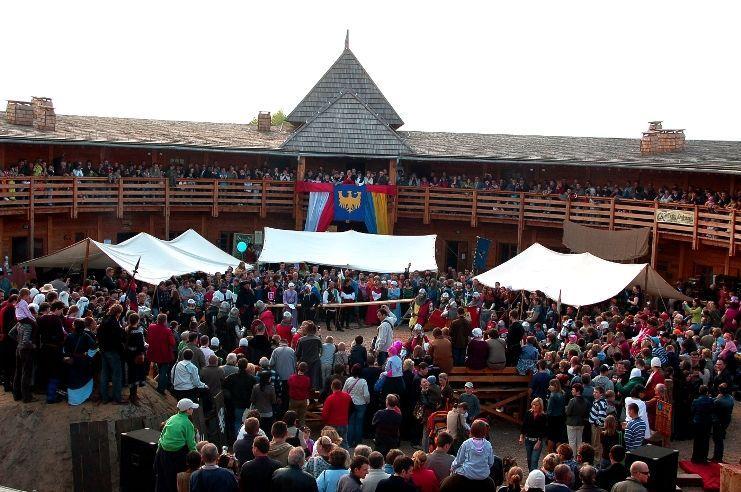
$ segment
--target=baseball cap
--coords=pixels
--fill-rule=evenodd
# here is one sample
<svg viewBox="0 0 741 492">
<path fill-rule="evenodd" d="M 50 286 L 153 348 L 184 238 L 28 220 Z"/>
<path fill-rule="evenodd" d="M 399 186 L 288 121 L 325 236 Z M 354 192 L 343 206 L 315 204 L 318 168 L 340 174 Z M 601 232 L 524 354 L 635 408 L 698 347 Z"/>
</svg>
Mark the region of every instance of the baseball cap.
<svg viewBox="0 0 741 492">
<path fill-rule="evenodd" d="M 464 386 L 466 388 L 472 388 L 474 387 L 473 383 L 469 381 L 470 382 L 466 382 Z"/>
<path fill-rule="evenodd" d="M 195 403 L 190 399 L 186 398 L 182 398 L 184 399 L 179 400 L 177 404 L 177 407 L 180 412 L 184 412 L 190 409 L 198 409 L 199 405 Z"/>
</svg>

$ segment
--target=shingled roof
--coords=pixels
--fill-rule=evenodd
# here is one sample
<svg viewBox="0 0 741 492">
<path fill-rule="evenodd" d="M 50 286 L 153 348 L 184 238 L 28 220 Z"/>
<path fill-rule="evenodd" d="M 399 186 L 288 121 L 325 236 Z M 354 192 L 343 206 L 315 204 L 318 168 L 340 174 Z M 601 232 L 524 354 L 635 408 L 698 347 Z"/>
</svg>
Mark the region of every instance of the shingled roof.
<svg viewBox="0 0 741 492">
<path fill-rule="evenodd" d="M 281 147 L 285 150 L 308 153 L 325 153 L 347 155 L 393 156 L 411 153 L 411 149 L 407 146 L 393 129 L 353 92 L 342 92 L 285 141 Z"/>
<path fill-rule="evenodd" d="M 329 103 L 337 98 L 340 93 L 351 91 L 356 93 L 359 98 L 394 129 L 404 125 L 402 120 L 352 52 L 347 45 L 342 54 L 296 107 L 287 117 L 287 121 L 299 125 L 303 124 L 313 117 Z"/>
</svg>

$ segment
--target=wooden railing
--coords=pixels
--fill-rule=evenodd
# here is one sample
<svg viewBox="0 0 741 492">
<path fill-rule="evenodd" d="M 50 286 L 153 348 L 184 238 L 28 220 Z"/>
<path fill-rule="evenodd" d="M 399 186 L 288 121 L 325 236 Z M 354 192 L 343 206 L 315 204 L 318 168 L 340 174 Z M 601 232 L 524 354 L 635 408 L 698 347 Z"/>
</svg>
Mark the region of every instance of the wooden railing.
<svg viewBox="0 0 741 492">
<path fill-rule="evenodd" d="M 518 244 L 525 226 L 560 227 L 564 220 L 612 230 L 650 226 L 655 234 L 691 242 L 694 249 L 702 242 L 729 247 L 729 255 L 735 255 L 735 246 L 741 239 L 741 226 L 734 210 L 648 201 L 593 197 L 564 200 L 560 196 L 515 192 L 407 187 L 400 186 L 390 214 L 394 220 L 406 218 L 419 219 L 427 225 L 434 220 L 466 221 L 475 227 L 483 223 L 510 223 L 518 226 Z M 174 211 L 205 211 L 215 218 L 221 212 L 253 212 L 265 217 L 268 212 L 292 214 L 306 209 L 307 194 L 296 195 L 293 182 L 258 180 L 169 179 L 165 178 L 124 178 L 120 179 L 59 177 L 47 178 L 0 178 L 0 215 L 27 215 L 30 219 L 41 210 L 69 212 L 74 219 L 81 212 L 114 212 L 118 218 L 128 211 L 161 211 L 167 216 Z M 686 210 L 694 213 L 694 221 L 683 225 L 656 221 L 656 209 Z"/>
</svg>

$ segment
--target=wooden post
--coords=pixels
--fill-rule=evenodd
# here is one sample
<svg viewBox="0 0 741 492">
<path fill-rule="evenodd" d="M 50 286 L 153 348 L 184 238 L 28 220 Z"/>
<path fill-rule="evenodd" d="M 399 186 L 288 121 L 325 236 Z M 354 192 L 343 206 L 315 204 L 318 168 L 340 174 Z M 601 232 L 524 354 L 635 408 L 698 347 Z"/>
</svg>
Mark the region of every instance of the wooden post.
<svg viewBox="0 0 741 492">
<path fill-rule="evenodd" d="M 212 185 L 212 211 L 211 213 L 212 217 L 218 217 L 219 212 L 218 208 L 219 200 L 219 184 L 218 180 L 214 179 Z"/>
<path fill-rule="evenodd" d="M 734 208 L 731 212 L 729 228 L 729 252 L 728 256 L 731 257 L 735 255 L 735 235 L 736 215 L 736 211 Z"/>
<path fill-rule="evenodd" d="M 524 198 L 525 198 L 524 192 L 520 192 L 519 195 L 520 195 L 519 214 L 518 220 L 517 243 L 518 253 L 522 252 L 523 240 L 522 242 L 523 237 L 524 227 L 525 222 L 524 218 L 525 202 Z"/>
<path fill-rule="evenodd" d="M 658 201 L 654 201 L 654 210 L 653 233 L 652 242 L 651 257 L 650 261 L 651 267 L 655 269 L 656 267 L 658 253 L 659 235 L 658 222 L 657 217 L 658 205 Z"/>
<path fill-rule="evenodd" d="M 4 259 L 3 248 L 4 228 L 4 219 L 1 215 L 0 218 L 0 259 Z"/>
<path fill-rule="evenodd" d="M 572 203 L 571 201 L 571 197 L 569 194 L 567 197 L 565 215 L 565 221 L 569 221 L 570 220 L 571 208 Z"/>
<path fill-rule="evenodd" d="M 393 234 L 395 224 L 397 220 L 397 203 L 399 198 L 398 193 L 398 187 L 396 187 L 397 193 L 396 195 L 387 195 L 389 201 L 387 205 L 388 207 L 389 218 L 388 222 L 389 228 L 389 234 Z M 399 159 L 390 159 L 388 172 L 389 184 L 393 186 L 397 186 L 398 168 Z"/>
<path fill-rule="evenodd" d="M 693 229 L 692 238 L 692 249 L 697 251 L 698 247 L 698 222 L 699 214 L 698 207 L 696 204 L 694 207 Z"/>
<path fill-rule="evenodd" d="M 430 187 L 425 187 L 424 201 L 423 224 L 430 224 Z"/>
<path fill-rule="evenodd" d="M 71 218 L 77 218 L 78 212 L 78 178 L 73 176 L 72 181 L 72 201 L 71 214 Z"/>
<path fill-rule="evenodd" d="M 477 214 L 478 194 L 478 190 L 473 190 L 472 199 L 471 223 L 472 228 L 477 226 Z"/>
<path fill-rule="evenodd" d="M 35 178 L 31 177 L 29 181 L 29 235 L 28 256 L 30 260 L 34 258 L 35 230 L 35 216 L 34 193 Z"/>
<path fill-rule="evenodd" d="M 163 209 L 165 225 L 164 239 L 169 241 L 170 225 L 170 190 L 169 181 L 167 178 L 163 178 L 164 180 L 164 191 L 165 201 Z"/>
<path fill-rule="evenodd" d="M 118 189 L 117 210 L 116 215 L 119 219 L 123 217 L 124 197 L 124 178 L 118 178 Z"/>
<path fill-rule="evenodd" d="M 96 238 L 97 241 L 102 242 L 103 240 L 103 216 L 104 215 L 100 214 L 97 217 Z"/>
<path fill-rule="evenodd" d="M 269 187 L 269 183 L 263 176 L 262 180 L 261 193 L 261 197 L 260 210 L 259 214 L 261 218 L 265 218 L 267 213 L 267 204 L 266 200 Z"/>
<path fill-rule="evenodd" d="M 610 209 L 609 226 L 609 230 L 614 230 L 615 228 L 615 210 L 616 198 L 613 196 L 611 199 Z"/>
<path fill-rule="evenodd" d="M 303 230 L 302 226 L 301 195 L 298 190 L 294 187 L 293 198 L 295 226 L 295 230 Z M 306 165 L 306 158 L 303 156 L 299 156 L 297 162 L 296 183 L 303 181 L 305 177 Z"/>
<path fill-rule="evenodd" d="M 86 247 L 85 256 L 83 262 L 83 282 L 87 277 L 89 260 L 90 246 L 90 238 L 86 238 Z"/>
<path fill-rule="evenodd" d="M 681 241 L 680 246 L 680 250 L 678 264 L 678 278 L 685 278 L 686 276 L 684 272 L 685 271 L 686 255 L 686 243 Z"/>
<path fill-rule="evenodd" d="M 731 258 L 730 256 L 726 256 L 725 258 L 724 265 L 724 275 L 729 275 L 730 271 L 730 264 Z"/>
</svg>

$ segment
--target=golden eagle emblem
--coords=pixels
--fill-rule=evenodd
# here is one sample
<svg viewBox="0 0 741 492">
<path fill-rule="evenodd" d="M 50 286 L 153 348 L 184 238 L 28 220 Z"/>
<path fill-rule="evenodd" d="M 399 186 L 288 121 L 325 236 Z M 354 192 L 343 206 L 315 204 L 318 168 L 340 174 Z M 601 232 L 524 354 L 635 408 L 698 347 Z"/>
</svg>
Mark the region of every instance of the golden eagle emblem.
<svg viewBox="0 0 741 492">
<path fill-rule="evenodd" d="M 356 210 L 360 208 L 361 202 L 362 192 L 354 192 L 350 191 L 346 192 L 338 191 L 338 201 L 340 206 L 349 213 L 351 213 Z"/>
</svg>

